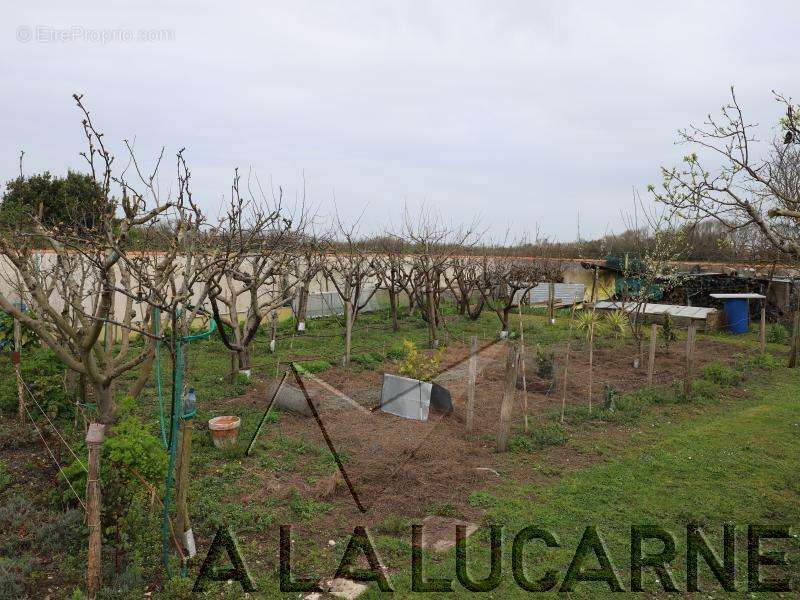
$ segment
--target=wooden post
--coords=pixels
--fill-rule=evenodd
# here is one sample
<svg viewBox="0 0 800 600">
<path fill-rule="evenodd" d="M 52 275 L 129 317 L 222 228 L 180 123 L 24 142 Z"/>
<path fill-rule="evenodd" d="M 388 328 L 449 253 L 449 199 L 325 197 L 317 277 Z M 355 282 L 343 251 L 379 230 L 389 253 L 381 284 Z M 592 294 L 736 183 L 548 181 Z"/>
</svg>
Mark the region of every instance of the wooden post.
<svg viewBox="0 0 800 600">
<path fill-rule="evenodd" d="M 18 420 L 23 424 L 25 417 L 24 390 L 20 367 L 21 349 L 21 324 L 19 320 L 15 318 L 13 322 L 14 354 L 12 360 L 14 367 L 16 378 L 18 397 Z"/>
<path fill-rule="evenodd" d="M 518 363 L 517 349 L 514 344 L 509 344 L 508 349 L 507 360 L 505 372 L 504 391 L 501 407 L 500 417 L 497 436 L 497 451 L 502 453 L 506 451 L 510 432 L 511 420 L 516 388 L 517 370 L 517 361 Z"/>
<path fill-rule="evenodd" d="M 760 352 L 763 356 L 766 351 L 766 300 L 762 300 L 762 304 L 760 314 L 760 325 L 759 334 Z"/>
<path fill-rule="evenodd" d="M 689 396 L 692 391 L 693 375 L 693 362 L 694 346 L 695 332 L 697 326 L 694 321 L 691 321 L 687 331 L 686 345 L 685 368 L 684 393 L 685 396 Z"/>
<path fill-rule="evenodd" d="M 795 310 L 794 315 L 791 348 L 789 359 L 789 368 L 795 368 L 797 364 L 798 345 L 800 344 L 800 305 Z"/>
<path fill-rule="evenodd" d="M 593 305 L 597 302 L 598 289 L 599 267 L 595 265 L 594 270 L 592 287 L 590 299 Z"/>
<path fill-rule="evenodd" d="M 594 297 L 597 280 L 597 269 L 595 266 L 594 283 L 592 291 L 592 305 L 591 320 L 589 334 L 589 371 L 588 375 L 589 379 L 588 386 L 588 401 L 589 415 L 592 411 L 593 387 L 593 355 L 594 341 L 595 325 L 596 311 Z"/>
<path fill-rule="evenodd" d="M 189 474 L 192 438 L 192 427 L 187 419 L 181 418 L 179 426 L 180 442 L 178 458 L 177 477 L 176 506 L 177 511 L 176 524 L 177 532 L 183 541 L 185 554 L 190 558 L 194 557 L 195 551 L 194 537 L 192 533 L 188 509 L 188 496 Z"/>
<path fill-rule="evenodd" d="M 555 283 L 550 282 L 548 286 L 548 298 L 549 320 L 550 324 L 555 324 Z"/>
<path fill-rule="evenodd" d="M 85 438 L 88 450 L 88 471 L 86 487 L 86 519 L 89 535 L 87 557 L 87 596 L 91 599 L 95 598 L 101 586 L 102 547 L 101 510 L 101 490 L 99 482 L 100 468 L 100 459 L 105 429 L 105 424 L 91 423 Z"/>
<path fill-rule="evenodd" d="M 567 381 L 569 365 L 570 355 L 570 351 L 571 349 L 569 343 L 568 343 L 566 351 L 565 360 L 563 380 L 562 393 L 561 420 L 563 424 L 565 421 L 565 412 L 567 393 Z"/>
<path fill-rule="evenodd" d="M 654 371 L 655 357 L 657 345 L 658 325 L 655 323 L 651 323 L 651 330 L 648 364 L 647 381 L 648 385 L 653 385 Z"/>
<path fill-rule="evenodd" d="M 570 357 L 571 349 L 572 330 L 577 302 L 577 296 L 574 294 L 569 324 L 569 330 L 567 340 L 563 382 L 561 416 L 561 422 L 564 423 L 565 419 L 565 411 L 567 392 L 567 381 Z"/>
<path fill-rule="evenodd" d="M 466 418 L 466 432 L 469 433 L 473 432 L 474 422 L 475 392 L 477 369 L 477 336 L 472 336 L 470 342 L 470 355 L 468 369 L 468 382 L 467 395 Z"/>
<path fill-rule="evenodd" d="M 594 321 L 592 321 L 590 325 L 589 334 L 589 351 L 588 394 L 588 406 L 589 414 L 593 413 L 592 412 L 593 378 L 593 356 L 594 334 Z M 594 310 L 592 315 L 594 318 Z"/>
<path fill-rule="evenodd" d="M 520 334 L 520 345 L 519 349 L 520 357 L 519 361 L 522 374 L 522 381 L 523 387 L 522 391 L 523 397 L 524 425 L 524 431 L 527 435 L 529 431 L 528 404 L 526 374 L 525 355 L 524 332 L 522 309 L 522 297 L 521 297 L 518 305 Z"/>
</svg>

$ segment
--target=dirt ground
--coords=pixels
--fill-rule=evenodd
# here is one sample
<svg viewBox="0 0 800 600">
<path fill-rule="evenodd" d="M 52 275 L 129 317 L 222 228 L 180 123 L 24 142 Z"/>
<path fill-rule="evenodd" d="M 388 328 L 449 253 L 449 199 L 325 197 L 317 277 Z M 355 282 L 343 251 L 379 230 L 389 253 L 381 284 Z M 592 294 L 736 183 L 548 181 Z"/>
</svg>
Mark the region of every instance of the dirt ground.
<svg viewBox="0 0 800 600">
<path fill-rule="evenodd" d="M 388 513 L 419 519 L 438 507 L 449 504 L 462 519 L 480 520 L 481 510 L 468 504 L 469 493 L 477 489 L 490 489 L 506 480 L 530 481 L 542 476 L 532 472 L 531 462 L 542 458 L 537 454 L 497 454 L 495 443 L 501 402 L 507 346 L 503 343 L 488 344 L 480 354 L 476 392 L 475 430 L 468 437 L 465 432 L 466 374 L 467 347 L 462 344 L 449 346 L 441 363 L 450 367 L 437 379 L 452 393 L 454 412 L 450 414 L 432 412 L 427 423 L 407 419 L 378 411 L 382 372 L 396 372 L 396 365 L 389 361 L 374 371 L 353 371 L 335 367 L 319 377 L 368 409 L 364 411 L 342 407 L 341 402 L 330 402 L 332 395 L 311 381 L 306 386 L 319 409 L 322 421 L 336 449 L 346 456 L 346 471 L 366 513 L 359 513 L 344 482 L 337 479 L 326 485 L 308 483 L 294 473 L 265 483 L 267 489 L 283 494 L 292 490 L 337 502 L 345 511 L 336 510 L 315 521 L 314 530 L 330 532 L 338 524 L 356 518 L 361 522 L 380 522 Z M 641 369 L 631 368 L 639 347 L 630 341 L 621 347 L 594 349 L 593 387 L 595 407 L 601 402 L 605 383 L 624 394 L 646 385 L 646 357 Z M 544 381 L 537 376 L 533 350 L 528 350 L 525 367 L 530 422 L 554 420 L 563 398 L 563 355 L 556 355 L 556 382 Z M 570 355 L 566 403 L 572 404 L 586 403 L 589 375 L 587 350 L 573 350 Z M 655 383 L 666 383 L 684 378 L 684 345 L 675 343 L 668 352 L 660 348 L 655 359 Z M 702 337 L 697 340 L 695 355 L 696 373 L 712 361 L 731 363 L 738 347 Z M 312 417 L 287 414 L 280 419 L 283 436 L 297 437 L 322 446 L 326 442 Z M 548 463 L 564 470 L 572 470 L 599 459 L 563 446 L 544 449 Z M 580 433 L 588 440 L 597 435 L 606 440 L 630 434 L 624 426 L 609 424 Z M 246 396 L 231 401 L 231 408 L 240 403 L 264 406 L 268 381 L 253 387 Z M 521 430 L 523 419 L 522 393 L 518 393 L 512 431 Z M 523 387 L 520 373 L 518 388 Z"/>
</svg>

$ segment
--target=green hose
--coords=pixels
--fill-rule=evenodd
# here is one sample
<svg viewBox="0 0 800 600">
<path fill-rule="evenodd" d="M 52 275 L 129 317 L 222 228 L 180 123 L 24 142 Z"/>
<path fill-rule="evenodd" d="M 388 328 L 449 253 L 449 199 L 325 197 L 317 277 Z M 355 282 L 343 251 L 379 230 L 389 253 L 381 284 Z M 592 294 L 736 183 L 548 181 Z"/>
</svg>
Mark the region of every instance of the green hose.
<svg viewBox="0 0 800 600">
<path fill-rule="evenodd" d="M 173 368 L 173 380 L 170 435 L 167 441 L 163 396 L 161 387 L 160 358 L 159 350 L 160 342 L 157 338 L 155 352 L 156 386 L 160 412 L 160 420 L 162 440 L 168 452 L 168 465 L 163 503 L 162 528 L 162 560 L 167 578 L 171 580 L 172 574 L 169 562 L 170 533 L 169 528 L 169 511 L 172 489 L 174 485 L 174 473 L 178 446 L 179 426 L 180 419 L 189 418 L 195 413 L 183 415 L 183 399 L 185 362 L 184 355 L 184 344 L 201 339 L 209 339 L 216 329 L 215 321 L 211 320 L 208 330 L 200 333 L 176 338 L 176 345 L 175 362 Z M 160 324 L 160 310 L 154 307 L 153 312 L 153 334 L 157 336 Z M 183 563 L 180 576 L 186 576 L 188 572 L 188 562 Z M 179 310 L 175 315 L 179 317 L 183 310 Z"/>
</svg>

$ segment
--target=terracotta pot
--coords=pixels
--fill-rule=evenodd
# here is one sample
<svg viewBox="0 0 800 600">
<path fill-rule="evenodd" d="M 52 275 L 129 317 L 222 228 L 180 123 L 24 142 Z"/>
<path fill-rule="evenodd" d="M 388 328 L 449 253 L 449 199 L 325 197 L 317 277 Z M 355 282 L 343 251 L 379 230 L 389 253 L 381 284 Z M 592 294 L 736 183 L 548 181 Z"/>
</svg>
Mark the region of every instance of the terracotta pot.
<svg viewBox="0 0 800 600">
<path fill-rule="evenodd" d="M 212 418 L 208 422 L 208 426 L 212 436 L 212 440 L 215 446 L 220 449 L 235 446 L 236 444 L 241 424 L 240 418 L 235 416 L 220 416 Z"/>
</svg>

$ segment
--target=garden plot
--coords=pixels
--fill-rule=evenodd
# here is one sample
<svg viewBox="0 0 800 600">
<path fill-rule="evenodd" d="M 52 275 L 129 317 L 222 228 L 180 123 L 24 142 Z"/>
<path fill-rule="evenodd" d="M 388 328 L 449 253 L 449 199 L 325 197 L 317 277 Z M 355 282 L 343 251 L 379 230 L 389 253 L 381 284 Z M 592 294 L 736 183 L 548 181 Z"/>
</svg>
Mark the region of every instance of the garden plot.
<svg viewBox="0 0 800 600">
<path fill-rule="evenodd" d="M 344 460 L 345 467 L 367 513 L 359 514 L 342 479 L 332 474 L 327 485 L 319 486 L 319 478 L 304 475 L 301 463 L 296 471 L 277 476 L 284 488 L 337 506 L 336 510 L 319 516 L 321 531 L 349 518 L 379 522 L 387 515 L 403 515 L 409 518 L 420 518 L 432 510 L 472 521 L 479 521 L 483 510 L 467 501 L 472 490 L 490 488 L 509 479 L 530 479 L 530 462 L 544 451 L 566 466 L 580 463 L 582 458 L 565 446 L 564 431 L 558 420 L 563 394 L 563 358 L 556 347 L 555 382 L 548 382 L 537 377 L 533 348 L 528 348 L 526 375 L 529 386 L 528 401 L 531 427 L 562 439 L 540 439 L 533 435 L 535 454 L 497 453 L 495 443 L 502 396 L 507 343 L 491 344 L 479 354 L 481 367 L 476 387 L 475 430 L 465 436 L 466 371 L 460 362 L 469 356 L 468 348 L 459 343 L 447 348 L 442 362 L 453 365 L 438 381 L 446 381 L 453 398 L 453 414 L 432 413 L 426 422 L 405 419 L 377 410 L 383 372 L 396 372 L 397 364 L 387 360 L 379 369 L 358 371 L 338 367 L 316 375 L 330 387 L 351 398 L 357 398 L 367 410 L 345 410 L 335 395 L 312 382 L 308 385 L 329 435 Z M 632 340 L 595 349 L 594 406 L 599 411 L 605 383 L 613 387 L 620 396 L 646 386 L 646 368 L 632 369 L 631 363 L 639 348 Z M 587 349 L 573 349 L 567 381 L 568 428 L 575 417 L 573 410 L 587 404 Z M 313 419 L 287 413 L 263 437 L 268 445 L 270 437 L 278 436 L 324 447 L 323 437 Z M 683 346 L 677 343 L 668 350 L 660 349 L 656 356 L 656 382 L 669 388 L 671 382 L 684 376 Z M 698 340 L 695 369 L 699 372 L 709 363 L 732 363 L 736 348 L 725 342 L 705 338 Z M 523 434 L 522 392 L 517 390 L 512 426 L 515 439 L 527 439 Z M 587 434 L 611 437 L 624 434 L 611 419 L 597 422 L 596 432 Z M 258 404 L 264 396 L 262 386 L 237 401 Z M 548 386 L 549 394 L 538 391 Z"/>
</svg>

